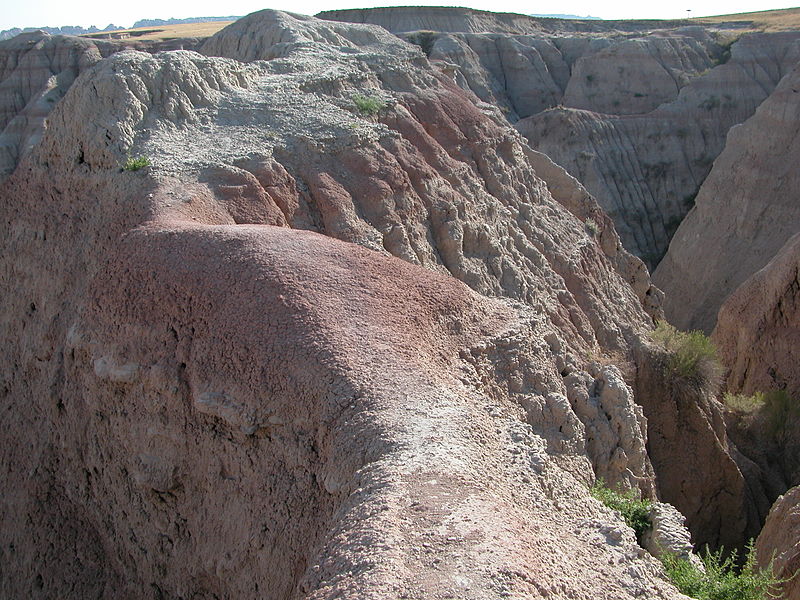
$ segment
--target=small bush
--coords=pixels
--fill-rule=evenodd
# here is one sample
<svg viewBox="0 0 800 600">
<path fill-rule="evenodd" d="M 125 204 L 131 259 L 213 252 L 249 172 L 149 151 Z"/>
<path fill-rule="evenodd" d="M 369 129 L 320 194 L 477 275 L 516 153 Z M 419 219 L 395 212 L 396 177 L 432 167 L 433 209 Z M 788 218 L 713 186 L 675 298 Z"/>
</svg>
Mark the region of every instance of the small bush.
<svg viewBox="0 0 800 600">
<path fill-rule="evenodd" d="M 621 513 L 626 524 L 634 530 L 637 540 L 641 542 L 643 534 L 652 527 L 649 512 L 651 504 L 649 500 L 643 499 L 633 490 L 619 491 L 609 488 L 601 478 L 589 489 L 593 497 L 601 502 L 606 506 Z"/>
<path fill-rule="evenodd" d="M 784 437 L 788 421 L 797 417 L 800 411 L 800 407 L 796 401 L 784 390 L 774 390 L 763 394 L 763 406 L 762 410 L 766 419 L 767 429 L 770 435 L 777 440 L 779 440 Z"/>
<path fill-rule="evenodd" d="M 746 414 L 753 414 L 764 406 L 764 394 L 757 391 L 754 395 L 750 396 L 742 394 L 735 394 L 725 393 L 723 397 L 723 403 L 736 412 Z"/>
<path fill-rule="evenodd" d="M 652 334 L 653 339 L 660 344 L 669 354 L 667 362 L 665 375 L 704 385 L 716 384 L 720 374 L 721 369 L 716 357 L 716 348 L 708 337 L 703 333 L 699 331 L 682 332 L 662 320 Z"/>
<path fill-rule="evenodd" d="M 744 565 L 740 570 L 736 566 L 736 551 L 723 560 L 723 549 L 713 553 L 707 549 L 705 555 L 701 556 L 705 568 L 705 572 L 687 560 L 668 553 L 662 555 L 661 560 L 669 577 L 681 593 L 699 600 L 764 600 L 777 597 L 772 591 L 783 582 L 773 574 L 772 562 L 763 570 L 759 570 L 755 563 L 755 554 L 751 540 Z"/>
<path fill-rule="evenodd" d="M 151 165 L 150 160 L 146 157 L 139 156 L 134 158 L 129 156 L 126 161 L 122 166 L 123 170 L 128 171 L 137 171 L 143 168 Z"/>
<path fill-rule="evenodd" d="M 378 114 L 385 106 L 385 102 L 378 98 L 358 94 L 353 97 L 353 101 L 359 112 L 363 115 L 373 116 Z"/>
<path fill-rule="evenodd" d="M 596 236 L 599 232 L 599 227 L 597 223 L 594 219 L 590 218 L 586 218 L 585 223 L 585 227 L 588 232 L 591 236 Z"/>
</svg>

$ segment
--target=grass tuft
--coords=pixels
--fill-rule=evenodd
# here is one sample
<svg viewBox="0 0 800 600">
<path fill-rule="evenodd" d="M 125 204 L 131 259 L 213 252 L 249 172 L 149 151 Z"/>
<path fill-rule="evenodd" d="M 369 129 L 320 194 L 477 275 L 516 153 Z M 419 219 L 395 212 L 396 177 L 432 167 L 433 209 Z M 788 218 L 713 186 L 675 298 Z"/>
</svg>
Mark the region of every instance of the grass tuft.
<svg viewBox="0 0 800 600">
<path fill-rule="evenodd" d="M 129 156 L 126 161 L 122 166 L 123 171 L 137 171 L 143 168 L 151 165 L 150 160 L 146 157 L 139 156 L 134 158 Z"/>
<path fill-rule="evenodd" d="M 662 555 L 661 560 L 669 577 L 681 593 L 699 600 L 764 600 L 778 597 L 775 592 L 782 581 L 773 574 L 772 562 L 763 570 L 757 569 L 752 539 L 747 548 L 747 557 L 741 569 L 736 567 L 737 555 L 735 551 L 723 559 L 723 549 L 713 553 L 708 550 L 701 557 L 705 571 L 687 560 L 668 553 Z"/>
</svg>

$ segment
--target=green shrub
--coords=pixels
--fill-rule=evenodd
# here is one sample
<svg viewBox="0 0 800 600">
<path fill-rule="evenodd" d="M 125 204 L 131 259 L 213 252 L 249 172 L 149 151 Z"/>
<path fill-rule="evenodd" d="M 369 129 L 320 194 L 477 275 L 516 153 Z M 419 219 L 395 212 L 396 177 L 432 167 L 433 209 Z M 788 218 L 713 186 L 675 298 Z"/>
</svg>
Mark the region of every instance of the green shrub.
<svg viewBox="0 0 800 600">
<path fill-rule="evenodd" d="M 642 536 L 652 525 L 649 514 L 651 501 L 640 498 L 636 491 L 632 490 L 624 491 L 619 491 L 609 488 L 601 477 L 590 489 L 592 496 L 608 507 L 620 512 L 626 524 L 634 530 L 637 540 L 641 542 Z"/>
<path fill-rule="evenodd" d="M 652 338 L 662 346 L 669 354 L 667 361 L 665 375 L 704 385 L 715 384 L 720 376 L 721 369 L 716 357 L 716 348 L 708 337 L 700 331 L 682 332 L 662 320 L 652 334 Z"/>
<path fill-rule="evenodd" d="M 785 433 L 787 422 L 791 419 L 797 418 L 800 406 L 785 390 L 774 390 L 763 394 L 763 406 L 762 411 L 765 416 L 768 433 L 777 440 L 783 437 Z"/>
<path fill-rule="evenodd" d="M 755 563 L 755 554 L 752 539 L 747 550 L 747 556 L 744 564 L 739 570 L 736 566 L 736 552 L 723 559 L 723 550 L 711 553 L 707 548 L 705 555 L 701 556 L 705 568 L 705 572 L 687 560 L 668 553 L 662 555 L 661 560 L 669 577 L 681 593 L 699 600 L 763 600 L 777 597 L 773 592 L 782 581 L 773 575 L 772 562 L 763 570 L 759 570 Z"/>
<path fill-rule="evenodd" d="M 385 106 L 385 103 L 379 98 L 358 94 L 353 96 L 353 101 L 356 107 L 361 114 L 371 116 L 377 115 Z"/>
<path fill-rule="evenodd" d="M 764 405 L 764 393 L 758 392 L 750 396 L 738 394 L 725 393 L 723 397 L 723 403 L 736 412 L 747 414 L 751 414 L 761 409 Z"/>
<path fill-rule="evenodd" d="M 143 168 L 151 165 L 150 160 L 146 157 L 139 156 L 134 158 L 129 156 L 126 161 L 122 166 L 123 170 L 128 171 L 137 171 Z"/>
<path fill-rule="evenodd" d="M 591 236 L 596 236 L 599 232 L 599 227 L 597 223 L 594 219 L 590 218 L 586 218 L 585 223 L 585 227 L 588 232 Z"/>
<path fill-rule="evenodd" d="M 776 441 L 780 442 L 785 435 L 787 424 L 800 417 L 800 404 L 784 390 L 773 390 L 765 393 L 757 392 L 750 396 L 742 394 L 724 394 L 723 399 L 724 404 L 738 413 L 752 415 L 758 414 L 763 420 L 766 433 Z"/>
</svg>

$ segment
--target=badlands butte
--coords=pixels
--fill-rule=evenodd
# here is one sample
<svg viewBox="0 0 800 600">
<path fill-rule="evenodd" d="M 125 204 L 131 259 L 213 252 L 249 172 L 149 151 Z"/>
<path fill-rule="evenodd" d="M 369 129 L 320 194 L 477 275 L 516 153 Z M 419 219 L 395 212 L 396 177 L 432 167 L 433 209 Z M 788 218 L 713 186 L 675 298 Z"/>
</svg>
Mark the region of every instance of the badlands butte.
<svg viewBox="0 0 800 600">
<path fill-rule="evenodd" d="M 33 31 L 0 43 L 0 165 L 2 476 L 0 596 L 4 598 L 310 599 L 682 598 L 655 556 L 664 549 L 743 548 L 754 538 L 758 560 L 788 578 L 800 568 L 800 377 L 797 370 L 800 336 L 800 30 L 752 17 L 695 21 L 568 21 L 445 7 L 330 11 L 313 17 L 263 9 L 204 37 L 73 37 Z M 670 351 L 652 338 L 657 322 L 709 333 L 718 349 L 721 376 L 699 381 L 670 371 Z M 652 530 L 640 538 L 588 489 L 599 479 L 653 501 Z M 722 394 L 783 393 L 782 419 L 725 405 Z M 800 577 L 782 586 L 783 598 L 800 599 Z"/>
</svg>

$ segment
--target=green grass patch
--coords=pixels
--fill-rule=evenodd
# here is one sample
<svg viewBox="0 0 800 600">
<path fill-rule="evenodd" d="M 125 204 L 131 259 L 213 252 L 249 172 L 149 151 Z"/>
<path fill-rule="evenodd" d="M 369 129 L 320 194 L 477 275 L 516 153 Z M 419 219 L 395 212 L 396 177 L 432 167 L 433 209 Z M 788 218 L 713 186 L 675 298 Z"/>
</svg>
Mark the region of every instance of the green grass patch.
<svg viewBox="0 0 800 600">
<path fill-rule="evenodd" d="M 137 157 L 131 157 L 129 156 L 126 161 L 122 166 L 123 171 L 137 171 L 143 168 L 151 165 L 150 160 L 146 157 L 141 156 Z"/>
<path fill-rule="evenodd" d="M 741 568 L 737 567 L 737 555 L 735 551 L 723 559 L 723 549 L 716 552 L 707 551 L 700 557 L 705 567 L 705 572 L 687 560 L 666 553 L 662 555 L 661 560 L 669 577 L 681 593 L 699 600 L 764 600 L 778 597 L 775 592 L 782 581 L 773 575 L 772 563 L 762 570 L 758 570 L 755 560 L 752 539 L 747 549 L 747 556 L 744 564 Z"/>
<path fill-rule="evenodd" d="M 639 494 L 633 490 L 623 491 L 615 490 L 607 486 L 602 478 L 597 480 L 590 490 L 593 497 L 601 502 L 606 506 L 621 513 L 626 524 L 634 530 L 637 540 L 641 542 L 642 536 L 652 525 L 649 514 L 651 502 L 645 499 L 641 499 Z"/>
<path fill-rule="evenodd" d="M 358 94 L 353 96 L 353 102 L 361 115 L 372 116 L 376 115 L 385 107 L 385 103 L 379 98 Z"/>
</svg>

